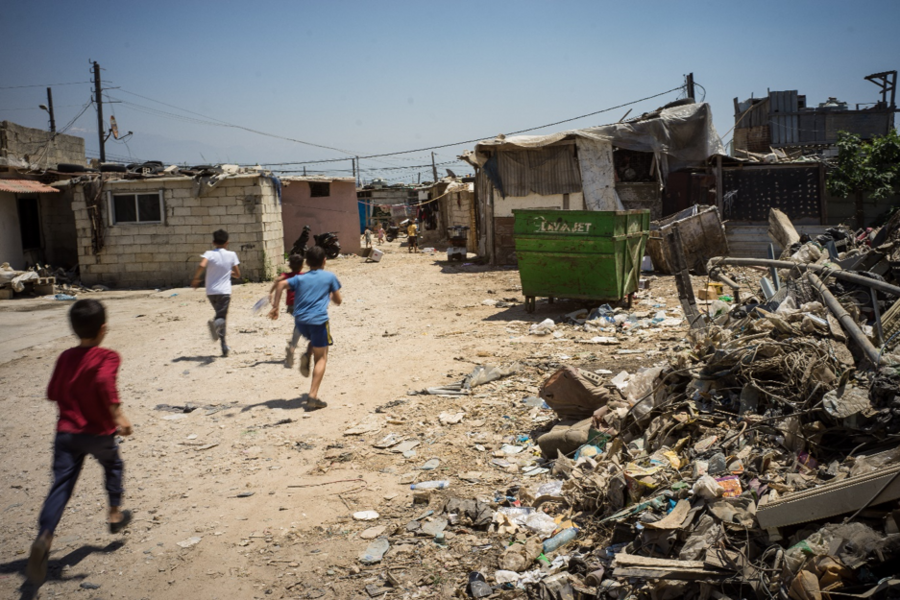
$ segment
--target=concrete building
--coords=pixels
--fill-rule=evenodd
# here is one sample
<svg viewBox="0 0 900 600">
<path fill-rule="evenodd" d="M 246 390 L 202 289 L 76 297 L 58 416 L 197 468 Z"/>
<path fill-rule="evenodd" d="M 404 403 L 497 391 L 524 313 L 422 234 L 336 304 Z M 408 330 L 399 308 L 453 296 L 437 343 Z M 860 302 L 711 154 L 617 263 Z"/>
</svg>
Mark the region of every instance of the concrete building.
<svg viewBox="0 0 900 600">
<path fill-rule="evenodd" d="M 284 250 L 280 200 L 276 184 L 265 173 L 237 173 L 208 176 L 167 176 L 138 179 L 105 179 L 75 180 L 57 185 L 72 192 L 78 244 L 77 249 L 82 281 L 86 285 L 104 284 L 113 287 L 156 287 L 188 285 L 202 253 L 211 247 L 213 231 L 222 228 L 230 233 L 230 249 L 238 253 L 243 277 L 256 281 L 272 278 L 284 261 Z"/>
<path fill-rule="evenodd" d="M 304 225 L 310 225 L 312 234 L 320 234 L 324 232 L 337 232 L 343 253 L 354 253 L 360 250 L 359 215 L 355 178 L 338 178 L 315 176 L 282 177 L 283 186 L 281 211 L 283 224 L 283 242 L 285 251 L 289 251 L 300 236 Z"/>
<path fill-rule="evenodd" d="M 47 184 L 70 175 L 56 173 L 59 164 L 85 165 L 84 139 L 78 137 L 51 133 L 3 121 L 0 125 L 0 263 L 7 262 L 15 269 L 21 270 L 38 263 L 71 268 L 77 264 L 75 221 L 71 205 L 71 196 Z"/>
<path fill-rule="evenodd" d="M 1 121 L 0 126 L 0 164 L 11 163 L 10 165 L 35 170 L 56 170 L 59 164 L 72 164 L 86 166 L 85 143 L 83 138 L 26 127 L 7 121 Z"/>
</svg>

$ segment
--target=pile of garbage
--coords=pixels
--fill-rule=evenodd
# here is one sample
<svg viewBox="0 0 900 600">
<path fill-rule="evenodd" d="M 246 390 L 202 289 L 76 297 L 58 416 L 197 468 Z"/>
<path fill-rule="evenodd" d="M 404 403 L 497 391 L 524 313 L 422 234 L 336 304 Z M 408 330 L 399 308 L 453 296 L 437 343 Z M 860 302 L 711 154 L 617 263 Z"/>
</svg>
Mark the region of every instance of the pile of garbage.
<svg viewBox="0 0 900 600">
<path fill-rule="evenodd" d="M 900 256 L 900 219 L 894 219 L 879 231 L 854 232 L 836 227 L 825 236 L 786 243 L 784 260 L 712 259 L 708 270 L 731 284 L 741 277 L 723 272 L 726 266 L 758 267 L 769 273 L 757 287 L 734 295 L 741 303 L 716 299 L 694 320 L 685 341 L 656 366 L 610 377 L 564 365 L 543 382 L 536 400 L 557 417 L 549 426 L 521 438 L 535 441 L 542 457 L 526 468 L 499 457 L 493 465 L 530 479 L 497 493 L 494 498 L 448 499 L 440 522 L 485 531 L 501 541 L 501 551 L 471 571 L 466 589 L 469 597 L 588 598 L 793 598 L 900 598 L 900 353 L 893 353 L 900 313 L 900 277 L 891 264 Z"/>
<path fill-rule="evenodd" d="M 60 299 L 69 300 L 75 298 L 76 294 L 83 292 L 87 293 L 101 291 L 109 291 L 106 286 L 98 285 L 91 288 L 85 286 L 81 283 L 77 266 L 67 270 L 61 267 L 54 268 L 49 265 L 37 265 L 25 270 L 17 270 L 12 268 L 9 263 L 1 263 L 0 268 L 0 299 L 10 299 L 15 294 L 30 294 L 40 296 L 54 295 Z"/>
</svg>

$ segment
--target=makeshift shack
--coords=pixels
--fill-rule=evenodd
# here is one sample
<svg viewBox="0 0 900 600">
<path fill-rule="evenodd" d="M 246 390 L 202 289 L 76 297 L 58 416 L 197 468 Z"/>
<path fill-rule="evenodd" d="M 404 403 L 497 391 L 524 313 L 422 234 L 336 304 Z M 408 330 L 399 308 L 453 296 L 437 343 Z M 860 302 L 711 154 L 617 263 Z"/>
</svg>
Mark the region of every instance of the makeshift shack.
<svg viewBox="0 0 900 600">
<path fill-rule="evenodd" d="M 715 130 L 709 104 L 679 103 L 625 122 L 540 136 L 502 136 L 480 142 L 462 157 L 476 168 L 475 192 L 478 226 L 479 254 L 489 257 L 493 264 L 516 264 L 512 209 L 615 210 L 649 208 L 653 220 L 663 216 L 660 192 L 669 174 L 683 168 L 705 164 L 710 156 L 724 154 L 724 149 Z"/>
<path fill-rule="evenodd" d="M 460 179 L 453 177 L 447 177 L 427 189 L 425 202 L 433 205 L 436 217 L 436 229 L 439 233 L 438 239 L 444 240 L 448 239 L 448 229 L 455 227 L 468 227 L 468 235 L 466 246 L 468 252 L 478 252 L 475 205 L 474 182 L 471 178 Z"/>
</svg>

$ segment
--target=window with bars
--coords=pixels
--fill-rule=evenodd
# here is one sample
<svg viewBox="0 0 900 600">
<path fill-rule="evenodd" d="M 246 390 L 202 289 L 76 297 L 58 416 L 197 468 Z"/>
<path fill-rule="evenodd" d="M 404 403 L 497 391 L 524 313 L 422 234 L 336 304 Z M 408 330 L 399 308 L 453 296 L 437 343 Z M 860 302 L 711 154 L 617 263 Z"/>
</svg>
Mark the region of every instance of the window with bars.
<svg viewBox="0 0 900 600">
<path fill-rule="evenodd" d="M 309 182 L 310 190 L 310 197 L 330 197 L 330 182 Z"/>
</svg>

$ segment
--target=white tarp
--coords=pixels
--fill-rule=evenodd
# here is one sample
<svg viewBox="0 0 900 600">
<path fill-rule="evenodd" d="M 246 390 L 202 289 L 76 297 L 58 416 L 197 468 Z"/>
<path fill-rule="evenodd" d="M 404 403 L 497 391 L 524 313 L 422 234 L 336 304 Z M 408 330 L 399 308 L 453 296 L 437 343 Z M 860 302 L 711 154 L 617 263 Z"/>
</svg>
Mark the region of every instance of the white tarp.
<svg viewBox="0 0 900 600">
<path fill-rule="evenodd" d="M 576 141 L 584 198 L 584 203 L 587 210 L 598 211 L 604 211 L 625 210 L 615 190 L 615 181 L 613 165 L 613 151 L 612 142 L 578 137 Z"/>
</svg>

